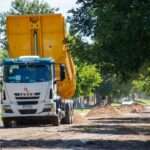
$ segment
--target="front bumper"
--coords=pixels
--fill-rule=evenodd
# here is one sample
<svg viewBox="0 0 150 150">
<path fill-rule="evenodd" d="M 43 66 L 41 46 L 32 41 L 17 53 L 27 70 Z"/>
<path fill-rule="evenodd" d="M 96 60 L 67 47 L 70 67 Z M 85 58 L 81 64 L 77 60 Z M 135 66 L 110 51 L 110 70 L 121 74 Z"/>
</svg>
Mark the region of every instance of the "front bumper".
<svg viewBox="0 0 150 150">
<path fill-rule="evenodd" d="M 2 105 L 2 117 L 6 117 L 4 118 L 11 117 L 33 117 L 31 116 L 35 117 L 38 116 L 36 117 L 41 116 L 41 117 L 48 116 L 53 116 L 57 115 L 56 112 L 55 106 L 53 105 L 45 106 L 47 105 L 38 105 L 30 107 L 28 107 L 24 108 L 23 106 L 11 105 Z"/>
<path fill-rule="evenodd" d="M 24 116 L 12 117 L 2 117 L 2 121 L 5 120 L 13 122 L 15 121 L 17 124 L 36 124 L 47 123 L 45 124 L 49 123 L 53 123 L 53 119 L 56 118 L 57 115 L 53 115 L 51 116 L 26 116 L 22 117 Z"/>
<path fill-rule="evenodd" d="M 7 113 L 2 113 L 2 118 L 13 118 L 18 117 L 16 118 L 21 117 L 43 117 L 48 116 L 48 117 L 52 116 L 56 116 L 57 114 L 54 112 L 43 112 L 45 113 L 35 114 L 21 114 Z"/>
</svg>

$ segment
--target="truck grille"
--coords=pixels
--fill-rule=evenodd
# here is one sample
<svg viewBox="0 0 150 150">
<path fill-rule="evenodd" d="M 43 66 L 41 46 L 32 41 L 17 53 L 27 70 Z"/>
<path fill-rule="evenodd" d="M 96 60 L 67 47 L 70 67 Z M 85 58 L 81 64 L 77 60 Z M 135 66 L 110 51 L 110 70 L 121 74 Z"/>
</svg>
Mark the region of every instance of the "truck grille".
<svg viewBox="0 0 150 150">
<path fill-rule="evenodd" d="M 38 104 L 38 101 L 20 101 L 16 103 L 19 105 L 34 105 Z"/>
<path fill-rule="evenodd" d="M 39 99 L 39 97 L 16 97 L 16 99 Z"/>
<path fill-rule="evenodd" d="M 27 109 L 25 110 L 20 110 L 18 111 L 22 114 L 35 114 L 36 113 L 36 109 Z"/>
<path fill-rule="evenodd" d="M 40 93 L 38 92 L 36 93 L 14 93 L 16 99 L 39 99 L 40 97 Z"/>
</svg>

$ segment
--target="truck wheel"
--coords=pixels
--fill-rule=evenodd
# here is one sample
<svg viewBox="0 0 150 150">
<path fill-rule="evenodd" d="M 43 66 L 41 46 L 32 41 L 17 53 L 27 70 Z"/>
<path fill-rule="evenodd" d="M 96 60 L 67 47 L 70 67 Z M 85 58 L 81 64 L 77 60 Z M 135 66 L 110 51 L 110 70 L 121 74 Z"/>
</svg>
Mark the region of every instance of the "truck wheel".
<svg viewBox="0 0 150 150">
<path fill-rule="evenodd" d="M 11 127 L 11 120 L 6 118 L 4 118 L 2 119 L 3 125 L 6 129 L 7 128 Z"/>
<path fill-rule="evenodd" d="M 71 109 L 68 116 L 68 124 L 72 124 L 73 122 L 73 114 Z"/>
<path fill-rule="evenodd" d="M 65 111 L 65 116 L 62 120 L 62 123 L 67 124 L 72 124 L 73 120 L 73 111 L 69 104 L 66 104 Z"/>
<path fill-rule="evenodd" d="M 52 122 L 53 126 L 59 126 L 60 124 L 60 120 L 59 116 L 55 116 L 57 117 L 53 117 Z"/>
</svg>

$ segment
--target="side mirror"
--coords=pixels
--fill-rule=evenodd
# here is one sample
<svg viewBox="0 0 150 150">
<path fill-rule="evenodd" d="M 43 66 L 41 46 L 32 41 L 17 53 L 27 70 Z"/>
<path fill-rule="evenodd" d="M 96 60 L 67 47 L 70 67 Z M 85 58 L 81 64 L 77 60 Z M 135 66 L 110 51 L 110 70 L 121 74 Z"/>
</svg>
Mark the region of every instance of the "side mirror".
<svg viewBox="0 0 150 150">
<path fill-rule="evenodd" d="M 49 98 L 52 99 L 53 97 L 53 93 L 52 89 L 50 89 Z"/>
<path fill-rule="evenodd" d="M 65 78 L 65 65 L 60 65 L 60 79 L 62 82 Z"/>
<path fill-rule="evenodd" d="M 57 83 L 57 79 L 56 81 L 55 79 L 53 83 L 56 84 Z"/>
</svg>

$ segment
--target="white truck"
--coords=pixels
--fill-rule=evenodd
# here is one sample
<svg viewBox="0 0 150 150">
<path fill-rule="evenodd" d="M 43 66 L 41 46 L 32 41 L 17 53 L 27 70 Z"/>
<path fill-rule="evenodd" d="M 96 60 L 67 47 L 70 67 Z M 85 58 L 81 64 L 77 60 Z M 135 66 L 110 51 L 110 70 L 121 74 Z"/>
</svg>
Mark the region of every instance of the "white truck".
<svg viewBox="0 0 150 150">
<path fill-rule="evenodd" d="M 50 122 L 54 125 L 59 125 L 61 122 L 69 124 L 72 123 L 73 113 L 73 102 L 69 99 L 73 96 L 75 89 L 75 71 L 73 62 L 71 57 L 64 43 L 65 35 L 63 17 L 60 15 L 56 15 L 52 15 L 34 16 L 12 16 L 8 17 L 7 22 L 7 32 L 9 44 L 9 54 L 11 58 L 9 58 L 3 61 L 3 83 L 1 104 L 2 106 L 2 120 L 5 127 L 9 127 L 14 124 L 18 124 L 25 121 L 31 122 L 32 120 L 36 120 L 40 121 L 42 120 Z M 60 39 L 56 39 L 59 34 Z"/>
</svg>

